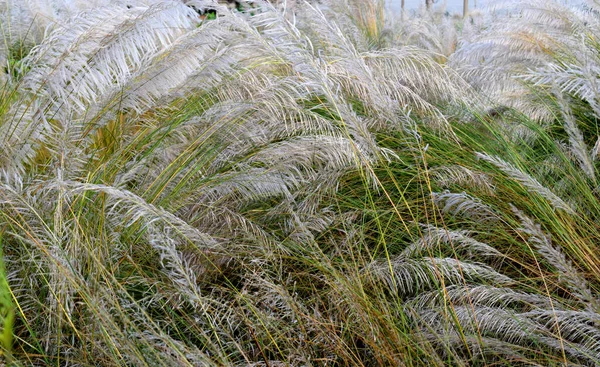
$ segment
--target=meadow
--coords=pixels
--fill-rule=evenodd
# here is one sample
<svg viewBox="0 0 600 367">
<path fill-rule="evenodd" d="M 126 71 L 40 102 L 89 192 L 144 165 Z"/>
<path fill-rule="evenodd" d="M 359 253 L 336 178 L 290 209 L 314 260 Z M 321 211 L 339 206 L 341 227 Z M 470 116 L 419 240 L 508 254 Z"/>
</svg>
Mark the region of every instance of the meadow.
<svg viewBox="0 0 600 367">
<path fill-rule="evenodd" d="M 0 0 L 0 365 L 13 366 L 600 366 L 600 128 L 600 4 L 595 0 L 568 6 L 557 0 L 506 1 L 462 19 L 435 10 L 401 15 L 388 13 L 382 0 L 324 0 L 313 4 L 296 1 L 277 6 L 258 0 L 233 8 L 211 0 L 167 1 Z"/>
</svg>

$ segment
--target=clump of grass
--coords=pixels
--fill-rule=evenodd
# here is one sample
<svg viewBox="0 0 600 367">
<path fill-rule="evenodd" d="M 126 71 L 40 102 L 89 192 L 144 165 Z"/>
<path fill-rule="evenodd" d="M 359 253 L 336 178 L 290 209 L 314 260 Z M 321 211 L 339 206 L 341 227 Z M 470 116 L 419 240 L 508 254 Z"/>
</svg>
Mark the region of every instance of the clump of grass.
<svg viewBox="0 0 600 367">
<path fill-rule="evenodd" d="M 4 87 L 0 115 L 0 225 L 5 272 L 0 268 L 0 300 L 5 310 L 0 342 L 10 363 L 29 365 L 228 365 L 275 366 L 298 365 L 594 365 L 600 363 L 599 289 L 597 168 L 591 148 L 593 98 L 560 84 L 545 86 L 543 59 L 529 77 L 508 65 L 494 84 L 518 77 L 538 98 L 496 108 L 505 89 L 477 84 L 489 71 L 483 66 L 456 67 L 456 60 L 476 58 L 480 54 L 465 42 L 450 46 L 435 40 L 437 25 L 431 25 L 432 39 L 422 35 L 402 40 L 388 34 L 381 2 L 368 2 L 360 13 L 333 13 L 336 3 L 296 7 L 296 18 L 280 13 L 266 2 L 253 2 L 251 14 L 220 8 L 218 18 L 206 23 L 196 16 L 202 8 L 219 6 L 212 1 L 137 3 L 127 6 L 111 4 L 75 15 L 65 10 L 60 22 L 51 21 L 46 35 L 21 60 L 20 76 Z M 525 105 L 554 113 L 535 116 Z"/>
</svg>

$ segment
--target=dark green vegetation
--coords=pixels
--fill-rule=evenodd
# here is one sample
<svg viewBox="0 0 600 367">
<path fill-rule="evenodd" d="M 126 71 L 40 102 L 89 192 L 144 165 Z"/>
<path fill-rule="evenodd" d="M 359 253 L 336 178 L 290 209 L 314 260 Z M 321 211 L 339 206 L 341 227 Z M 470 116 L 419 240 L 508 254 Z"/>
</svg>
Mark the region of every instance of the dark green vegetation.
<svg viewBox="0 0 600 367">
<path fill-rule="evenodd" d="M 111 4 L 92 9 L 86 4 L 49 2 L 44 14 L 35 13 L 32 3 L 0 0 L 2 78 L 0 93 L 0 241 L 4 264 L 0 263 L 0 346 L 7 365 L 96 366 L 440 366 L 599 365 L 600 361 L 600 207 L 598 183 L 600 96 L 597 81 L 600 68 L 600 9 L 595 4 L 576 10 L 545 0 L 455 21 L 434 12 L 401 19 L 387 18 L 378 1 L 324 1 L 320 8 L 302 4 L 280 11 L 257 1 L 250 14 L 206 1 Z M 201 20 L 196 10 L 211 5 L 217 19 Z"/>
</svg>

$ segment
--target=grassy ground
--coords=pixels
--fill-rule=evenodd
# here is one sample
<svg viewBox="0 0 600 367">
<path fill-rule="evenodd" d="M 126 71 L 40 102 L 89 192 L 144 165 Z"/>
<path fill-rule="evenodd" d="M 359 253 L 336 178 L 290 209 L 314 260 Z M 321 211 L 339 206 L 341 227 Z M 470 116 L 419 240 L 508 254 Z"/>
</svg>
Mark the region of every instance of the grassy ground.
<svg viewBox="0 0 600 367">
<path fill-rule="evenodd" d="M 379 1 L 325 1 L 319 8 L 307 4 L 281 10 L 259 2 L 234 10 L 216 5 L 216 20 L 203 19 L 197 14 L 211 2 L 135 2 L 131 4 L 27 3 L 0 0 L 0 27 L 2 31 L 0 93 L 0 348 L 6 365 L 95 366 L 380 366 L 600 365 L 600 301 L 598 133 L 599 97 L 596 86 L 600 29 L 597 5 L 575 10 L 553 2 L 532 2 L 456 21 L 436 12 L 391 19 Z"/>
</svg>

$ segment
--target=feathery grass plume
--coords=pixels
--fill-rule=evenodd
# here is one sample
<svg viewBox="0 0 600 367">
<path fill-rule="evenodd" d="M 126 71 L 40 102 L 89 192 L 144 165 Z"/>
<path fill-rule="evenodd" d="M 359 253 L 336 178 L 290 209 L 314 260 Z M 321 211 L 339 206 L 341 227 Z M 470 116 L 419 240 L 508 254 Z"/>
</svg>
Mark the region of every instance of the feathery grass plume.
<svg viewBox="0 0 600 367">
<path fill-rule="evenodd" d="M 447 190 L 441 193 L 431 192 L 432 199 L 436 206 L 438 206 L 443 213 L 449 213 L 453 215 L 459 215 L 479 221 L 492 222 L 497 222 L 499 218 L 492 208 L 479 199 L 464 192 L 460 193 L 453 193 Z"/>
<path fill-rule="evenodd" d="M 0 164 L 3 170 L 7 170 L 16 172 L 23 171 L 27 163 L 35 159 L 39 148 L 43 146 L 46 135 L 54 129 L 45 116 L 43 112 L 43 107 L 35 100 L 29 107 L 13 109 L 14 105 L 10 107 L 2 117 L 5 119 L 0 126 Z"/>
<path fill-rule="evenodd" d="M 372 115 L 393 121 L 404 120 L 406 108 L 430 117 L 427 121 L 447 129 L 447 121 L 437 108 L 439 104 L 462 104 L 469 98 L 462 98 L 470 93 L 469 87 L 450 69 L 436 62 L 433 53 L 412 46 L 394 47 L 375 51 L 366 50 L 347 36 L 355 34 L 354 29 L 345 22 L 334 23 L 326 20 L 331 16 L 338 20 L 339 15 L 315 11 L 315 15 L 305 24 L 299 25 L 300 29 L 310 37 L 312 46 L 318 49 L 320 45 L 331 45 L 323 55 L 327 68 L 327 73 L 342 86 L 342 90 L 350 100 L 358 100 L 366 111 L 377 112 Z M 309 24 L 312 29 L 306 29 Z"/>
<path fill-rule="evenodd" d="M 115 4 L 115 0 L 45 0 L 25 1 L 3 0 L 0 4 L 0 8 L 3 10 L 0 16 L 2 20 L 4 35 L 9 35 L 15 39 L 22 39 L 25 37 L 40 40 L 49 26 L 51 28 L 62 22 L 77 16 L 78 13 Z M 159 2 L 161 0 L 129 0 L 127 3 L 130 7 L 148 5 Z"/>
<path fill-rule="evenodd" d="M 561 92 L 555 92 L 554 94 L 562 117 L 564 121 L 564 128 L 569 137 L 569 141 L 572 154 L 576 157 L 583 172 L 595 183 L 596 181 L 596 171 L 593 163 L 593 159 L 585 142 L 582 133 L 578 127 L 575 118 L 572 113 L 570 106 L 566 102 Z"/>
<path fill-rule="evenodd" d="M 596 13 L 591 12 L 588 16 L 581 16 L 580 23 L 576 31 L 582 34 L 563 41 L 565 50 L 565 54 L 540 67 L 528 71 L 521 76 L 525 80 L 532 82 L 536 86 L 550 90 L 557 89 L 561 92 L 579 98 L 587 103 L 595 116 L 600 116 L 600 95 L 597 90 L 599 86 L 596 80 L 596 76 L 600 70 L 600 59 L 597 53 L 597 43 L 595 39 L 600 31 L 600 21 Z"/>
<path fill-rule="evenodd" d="M 550 110 L 545 106 L 543 93 L 540 97 L 538 89 L 532 88 L 526 83 L 527 79 L 522 77 L 532 70 L 542 69 L 549 63 L 559 60 L 567 60 L 576 56 L 571 51 L 580 49 L 579 32 L 589 33 L 585 24 L 597 24 L 597 19 L 579 10 L 575 4 L 571 6 L 555 1 L 531 1 L 526 2 L 508 1 L 492 4 L 488 10 L 489 17 L 485 22 L 486 26 L 477 33 L 471 34 L 467 32 L 456 52 L 450 58 L 450 63 L 462 75 L 475 86 L 492 98 L 495 103 L 512 107 L 524 113 L 534 120 L 548 120 L 553 117 Z"/>
<path fill-rule="evenodd" d="M 454 253 L 465 251 L 470 258 L 497 256 L 503 256 L 500 252 L 489 245 L 470 237 L 471 231 L 463 230 L 456 231 L 443 228 L 439 228 L 429 225 L 423 225 L 424 229 L 422 237 L 415 242 L 404 249 L 401 254 L 407 258 L 419 255 L 431 255 L 437 249 L 444 245 L 449 246 Z"/>
<path fill-rule="evenodd" d="M 448 57 L 455 52 L 458 43 L 459 35 L 458 29 L 463 25 L 453 16 L 448 16 L 442 6 L 440 6 L 428 11 L 424 7 L 415 12 L 404 12 L 399 19 L 393 19 L 394 23 L 391 28 L 390 35 L 392 44 L 400 44 L 416 46 L 422 49 L 432 52 L 440 63 L 445 63 Z"/>
<path fill-rule="evenodd" d="M 552 183 L 552 191 L 558 196 L 562 198 L 572 208 L 576 209 L 577 213 L 589 215 L 594 211 L 592 203 L 596 201 L 593 192 L 593 182 L 583 170 L 570 144 L 566 141 L 569 137 L 560 130 L 559 136 L 555 138 L 545 133 L 536 133 L 538 139 L 544 139 L 550 152 L 543 154 L 544 160 L 536 160 L 536 164 L 530 164 L 531 171 L 532 176 L 538 177 L 544 180 L 544 182 Z M 561 129 L 560 125 L 555 128 Z"/>
<path fill-rule="evenodd" d="M 114 5 L 79 15 L 73 19 L 66 21 L 69 25 L 55 28 L 23 61 L 30 69 L 23 78 L 20 90 L 30 89 L 30 94 L 22 93 L 17 102 L 10 108 L 10 112 L 2 126 L 2 143 L 4 151 L 16 158 L 11 164 L 18 170 L 40 154 L 40 147 L 54 147 L 63 153 L 69 149 L 74 150 L 72 157 L 80 157 L 79 163 L 88 157 L 85 151 L 82 135 L 91 129 L 84 116 L 89 113 L 90 105 L 108 89 L 121 84 L 131 73 L 132 69 L 139 67 L 145 58 L 163 44 L 193 25 L 188 8 L 181 5 L 169 8 L 164 6 L 127 8 Z M 153 22 L 163 23 L 169 20 L 165 27 L 152 26 Z M 115 36 L 115 29 L 128 31 Z M 74 170 L 82 168 L 79 164 L 74 166 Z M 101 121 L 96 115 L 92 120 Z"/>
<path fill-rule="evenodd" d="M 480 363 L 484 364 L 489 363 L 497 363 L 501 365 L 512 366 L 530 362 L 524 362 L 533 360 L 532 354 L 545 363 L 556 363 L 560 364 L 562 360 L 555 358 L 550 358 L 537 348 L 533 348 L 529 346 L 523 346 L 493 338 L 477 335 L 478 336 L 462 335 L 459 333 L 444 331 L 441 339 L 439 331 L 433 332 L 423 332 L 423 338 L 432 344 L 437 346 L 445 360 L 450 360 L 458 365 L 467 366 Z M 581 366 L 577 364 L 571 364 L 574 366 Z"/>
<path fill-rule="evenodd" d="M 593 161 L 596 161 L 600 155 L 600 137 L 598 137 L 592 149 L 590 154 L 591 154 Z"/>
<path fill-rule="evenodd" d="M 599 326 L 600 316 L 597 312 L 583 311 L 561 310 L 532 310 L 522 315 L 528 317 L 543 325 L 548 329 L 560 328 L 560 334 L 570 345 L 580 353 L 587 356 L 589 359 L 597 361 L 600 359 L 600 328 Z"/>
<path fill-rule="evenodd" d="M 571 294 L 585 304 L 588 309 L 598 312 L 600 305 L 597 297 L 592 294 L 589 284 L 584 277 L 580 275 L 580 271 L 566 257 L 560 249 L 553 245 L 549 235 L 543 232 L 540 225 L 535 223 L 531 218 L 527 216 L 520 210 L 512 206 L 513 211 L 521 221 L 521 231 L 528 236 L 528 240 L 535 248 L 538 253 L 553 267 L 558 271 L 559 278 L 559 282 L 565 285 L 570 290 Z"/>
<path fill-rule="evenodd" d="M 511 289 L 512 288 L 496 287 L 485 285 L 464 286 L 462 285 L 448 285 L 442 293 L 438 290 L 421 293 L 406 303 L 415 309 L 423 309 L 443 306 L 448 303 L 455 305 L 468 306 L 470 305 L 476 307 L 480 306 L 501 308 L 524 312 L 534 309 L 549 309 L 553 306 L 547 296 L 528 293 Z"/>
<path fill-rule="evenodd" d="M 469 106 L 476 104 L 476 97 L 472 94 L 469 86 L 451 69 L 435 61 L 435 54 L 420 49 L 414 46 L 405 46 L 385 51 L 381 51 L 376 54 L 366 54 L 366 60 L 373 69 L 381 72 L 382 78 L 377 80 L 386 88 L 387 93 L 400 102 L 404 102 L 399 92 L 404 87 L 415 92 L 423 100 L 432 105 L 456 104 Z M 394 88 L 400 89 L 398 92 Z M 469 101 L 470 96 L 473 100 Z"/>
<path fill-rule="evenodd" d="M 177 234 L 181 235 L 187 240 L 192 241 L 206 249 L 218 247 L 218 241 L 208 234 L 202 233 L 178 217 L 161 208 L 155 206 L 129 191 L 104 185 L 73 182 L 70 181 L 60 182 L 48 185 L 48 188 L 67 189 L 69 193 L 75 194 L 87 191 L 101 193 L 105 194 L 115 201 L 107 201 L 108 214 L 119 213 L 122 209 L 126 209 L 121 218 L 127 219 L 126 226 L 130 226 L 141 219 L 147 227 L 157 222 L 163 222 L 168 228 L 172 228 Z"/>
<path fill-rule="evenodd" d="M 164 104 L 198 89 L 209 90 L 218 86 L 226 80 L 226 76 L 234 74 L 243 66 L 237 64 L 243 61 L 242 57 L 252 60 L 259 57 L 260 53 L 251 48 L 243 56 L 239 50 L 243 41 L 249 41 L 243 34 L 243 26 L 247 22 L 240 16 L 233 17 L 225 10 L 217 22 L 202 23 L 198 28 L 191 19 L 189 25 L 183 24 L 179 35 L 170 42 L 159 47 L 155 52 L 145 55 L 138 68 L 125 69 L 126 75 L 116 84 L 109 85 L 95 102 L 95 109 L 101 110 L 107 106 L 117 106 L 142 113 L 159 104 Z M 115 39 L 115 48 L 120 44 L 119 39 Z M 190 13 L 185 17 L 194 17 Z"/>
<path fill-rule="evenodd" d="M 325 1 L 326 7 L 330 9 L 332 13 L 340 14 L 350 20 L 353 24 L 363 35 L 367 47 L 372 48 L 380 48 L 383 44 L 383 39 L 386 23 L 386 5 L 384 0 L 366 0 L 362 1 L 352 0 L 344 0 L 342 1 Z"/>
<path fill-rule="evenodd" d="M 577 64 L 571 64 L 563 65 L 554 63 L 550 63 L 543 68 L 531 71 L 523 76 L 524 79 L 532 82 L 537 86 L 542 86 L 548 88 L 553 87 L 561 92 L 570 95 L 580 98 L 588 103 L 596 115 L 600 114 L 600 110 L 598 106 L 600 96 L 597 91 L 598 86 L 595 77 L 600 70 L 600 61 L 595 54 L 593 59 L 589 56 L 585 54 L 592 53 L 584 48 L 588 45 L 582 45 L 577 49 L 585 49 L 584 56 L 577 55 L 584 60 L 577 60 Z M 564 106 L 559 99 L 559 107 Z"/>
<path fill-rule="evenodd" d="M 448 188 L 455 185 L 465 188 L 478 190 L 488 195 L 494 195 L 494 186 L 491 177 L 482 172 L 476 171 L 464 166 L 458 165 L 450 165 L 446 166 L 433 167 L 429 171 L 429 173 L 434 182 L 435 182 L 443 188 Z"/>
<path fill-rule="evenodd" d="M 124 6 L 110 6 L 80 14 L 68 23 L 52 32 L 41 45 L 37 46 L 27 58 L 32 68 L 22 82 L 33 93 L 48 99 L 51 104 L 48 115 L 70 118 L 81 116 L 88 110 L 91 104 L 114 87 L 120 87 L 157 52 L 171 44 L 179 37 L 197 26 L 196 14 L 192 9 L 178 2 L 166 2 L 147 7 L 133 7 L 129 9 Z"/>
<path fill-rule="evenodd" d="M 512 283 L 512 279 L 483 264 L 466 262 L 450 258 L 439 258 L 425 257 L 417 259 L 407 259 L 404 255 L 389 261 L 380 261 L 370 264 L 365 270 L 365 276 L 372 277 L 385 283 L 390 291 L 403 296 L 411 296 L 427 290 L 434 289 L 442 284 L 446 285 L 474 282 L 481 282 L 500 285 Z"/>
<path fill-rule="evenodd" d="M 443 313 L 433 310 L 420 310 L 414 317 L 424 327 L 431 325 L 433 329 L 437 331 L 436 337 L 442 339 L 442 335 L 453 334 L 463 338 L 467 335 L 475 334 L 477 338 L 484 337 L 479 342 L 481 348 L 485 348 L 485 344 L 481 345 L 481 341 L 492 338 L 502 343 L 507 343 L 515 345 L 511 349 L 518 351 L 527 346 L 534 346 L 534 349 L 539 349 L 546 358 L 551 357 L 557 363 L 593 364 L 597 362 L 597 356 L 592 350 L 584 348 L 576 344 L 571 345 L 559 336 L 555 335 L 542 324 L 526 317 L 526 314 L 515 313 L 504 309 L 485 307 L 479 307 L 475 308 L 460 306 Z M 493 355 L 494 349 L 485 351 Z"/>
<path fill-rule="evenodd" d="M 519 169 L 515 166 L 497 157 L 490 156 L 484 153 L 478 152 L 476 154 L 477 158 L 481 159 L 492 164 L 511 178 L 519 183 L 532 192 L 536 193 L 545 199 L 555 208 L 561 209 L 569 213 L 574 214 L 573 209 L 559 197 L 533 177 Z"/>
<path fill-rule="evenodd" d="M 541 333 L 541 328 L 533 322 L 529 320 L 516 318 L 514 313 L 503 309 L 488 307 L 478 307 L 474 308 L 462 306 L 455 306 L 448 310 L 424 309 L 416 311 L 416 321 L 424 325 L 431 325 L 434 329 L 442 331 L 445 328 L 449 328 L 455 332 L 459 333 L 473 334 L 485 336 L 493 336 L 508 343 L 521 344 L 534 340 Z"/>
</svg>

